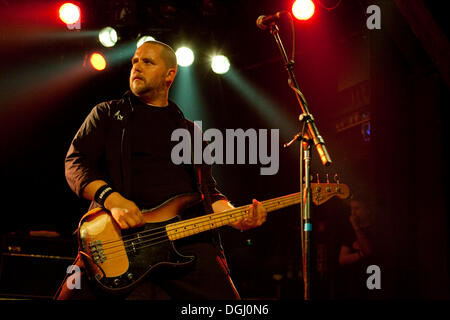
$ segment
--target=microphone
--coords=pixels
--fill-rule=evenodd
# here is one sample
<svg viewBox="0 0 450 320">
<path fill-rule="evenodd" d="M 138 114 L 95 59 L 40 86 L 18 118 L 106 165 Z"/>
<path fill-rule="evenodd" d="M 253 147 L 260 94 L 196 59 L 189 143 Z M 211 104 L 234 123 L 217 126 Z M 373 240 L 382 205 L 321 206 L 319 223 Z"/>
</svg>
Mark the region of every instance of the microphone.
<svg viewBox="0 0 450 320">
<path fill-rule="evenodd" d="M 262 15 L 257 18 L 256 23 L 257 27 L 263 30 L 264 30 L 268 29 L 271 25 L 275 23 L 275 21 L 279 19 L 281 16 L 281 15 L 286 13 L 286 11 L 280 11 L 272 15 L 267 15 L 269 16 Z"/>
</svg>

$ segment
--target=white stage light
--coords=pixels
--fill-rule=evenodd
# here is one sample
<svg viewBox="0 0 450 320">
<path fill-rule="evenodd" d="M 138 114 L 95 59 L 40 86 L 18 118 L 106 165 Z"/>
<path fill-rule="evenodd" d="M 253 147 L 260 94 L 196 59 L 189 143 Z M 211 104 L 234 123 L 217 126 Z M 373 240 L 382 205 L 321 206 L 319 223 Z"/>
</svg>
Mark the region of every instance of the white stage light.
<svg viewBox="0 0 450 320">
<path fill-rule="evenodd" d="M 230 67 L 230 63 L 228 58 L 222 55 L 217 55 L 212 58 L 211 67 L 214 72 L 218 74 L 224 74 L 228 72 Z"/>
<path fill-rule="evenodd" d="M 115 29 L 111 27 L 106 27 L 99 31 L 99 40 L 102 45 L 106 47 L 111 47 L 115 45 L 118 39 L 117 33 Z"/>
<path fill-rule="evenodd" d="M 194 61 L 194 54 L 192 50 L 186 47 L 181 47 L 176 51 L 176 55 L 178 64 L 179 65 L 183 67 L 187 67 L 191 65 Z"/>
</svg>

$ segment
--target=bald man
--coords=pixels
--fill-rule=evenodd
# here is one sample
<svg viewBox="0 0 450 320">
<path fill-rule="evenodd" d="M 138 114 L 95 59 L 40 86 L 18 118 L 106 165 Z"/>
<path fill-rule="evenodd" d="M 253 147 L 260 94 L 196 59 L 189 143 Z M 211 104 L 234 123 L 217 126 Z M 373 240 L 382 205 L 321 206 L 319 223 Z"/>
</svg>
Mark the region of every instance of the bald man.
<svg viewBox="0 0 450 320">
<path fill-rule="evenodd" d="M 145 224 L 143 211 L 157 207 L 178 195 L 197 193 L 202 195 L 202 204 L 180 216 L 186 218 L 233 209 L 232 205 L 224 195 L 218 191 L 209 165 L 175 165 L 171 160 L 171 151 L 174 145 L 171 139 L 172 132 L 180 127 L 192 131 L 197 130 L 192 121 L 186 120 L 177 105 L 168 99 L 169 91 L 177 72 L 177 60 L 174 51 L 165 43 L 150 40 L 139 47 L 132 58 L 132 66 L 129 79 L 130 90 L 121 99 L 104 102 L 94 107 L 82 125 L 72 142 L 66 157 L 65 172 L 68 184 L 77 195 L 91 201 L 90 209 L 101 207 L 107 210 L 121 229 L 125 230 L 139 227 Z M 67 277 L 55 296 L 56 299 L 113 299 L 239 299 L 239 295 L 229 275 L 218 232 L 209 231 L 186 239 L 174 241 L 177 249 L 184 254 L 193 254 L 196 258 L 192 265 L 178 270 L 160 269 L 126 293 L 114 297 L 102 291 L 90 280 L 82 259 L 78 256 L 75 263 L 81 269 L 81 284 L 78 289 L 68 285 L 77 274 Z M 265 223 L 267 212 L 258 201 L 253 200 L 249 218 L 230 224 L 234 229 L 247 230 Z"/>
</svg>

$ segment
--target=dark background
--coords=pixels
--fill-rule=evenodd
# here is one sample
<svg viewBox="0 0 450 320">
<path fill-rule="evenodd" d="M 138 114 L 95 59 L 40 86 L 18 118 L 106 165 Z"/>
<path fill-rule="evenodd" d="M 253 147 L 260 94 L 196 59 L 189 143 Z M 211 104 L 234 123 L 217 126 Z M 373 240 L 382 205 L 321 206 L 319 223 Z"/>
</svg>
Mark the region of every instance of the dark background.
<svg viewBox="0 0 450 320">
<path fill-rule="evenodd" d="M 102 48 L 94 37 L 79 36 L 113 23 L 120 29 L 123 43 L 146 31 L 175 48 L 183 42 L 195 47 L 195 84 L 200 93 L 208 119 L 202 128 L 280 128 L 280 169 L 276 175 L 264 176 L 259 174 L 260 165 L 216 165 L 214 172 L 219 188 L 236 206 L 250 203 L 252 198 L 263 200 L 299 191 L 298 144 L 285 151 L 281 146 L 296 133 L 300 111 L 294 94 L 287 84 L 287 75 L 274 39 L 268 31 L 259 30 L 255 24 L 257 16 L 290 9 L 293 1 L 79 1 L 83 16 L 81 32 L 69 31 L 57 18 L 58 1 L 4 1 L 0 3 L 1 70 L 0 85 L 0 166 L 2 215 L 0 225 L 5 245 L 12 233 L 19 237 L 35 230 L 52 230 L 62 235 L 52 243 L 67 244 L 66 256 L 72 254 L 73 232 L 89 203 L 76 197 L 67 186 L 64 175 L 64 158 L 71 140 L 91 108 L 101 101 L 119 98 L 128 88 L 129 58 L 125 57 L 102 72 L 91 71 L 84 57 L 95 49 L 113 57 L 119 44 L 110 49 Z M 450 82 L 448 33 L 446 33 L 444 1 L 405 1 L 323 0 L 316 3 L 316 14 L 307 22 L 295 21 L 296 49 L 294 72 L 319 129 L 326 142 L 333 163 L 331 167 L 323 168 L 314 149 L 311 171 L 324 182 L 338 173 L 340 182 L 348 185 L 353 193 L 367 198 L 376 212 L 382 283 L 378 296 L 382 298 L 447 299 L 449 295 L 448 174 L 445 150 L 448 146 L 448 120 L 444 111 L 449 106 L 448 87 Z M 223 240 L 235 282 L 244 298 L 301 299 L 303 295 L 300 258 L 299 205 L 273 212 L 262 227 L 243 233 L 230 229 L 223 229 Z M 315 229 L 313 253 L 317 254 L 318 244 L 327 249 L 325 268 L 314 261 L 314 297 L 339 300 L 336 288 L 336 254 L 341 222 L 347 221 L 348 209 L 344 201 L 333 199 L 313 210 L 314 221 L 324 227 Z M 222 51 L 230 58 L 233 72 L 240 74 L 258 93 L 251 102 L 226 79 L 209 71 L 207 57 L 212 50 Z M 368 30 L 366 9 L 372 3 L 381 7 L 381 30 Z M 279 21 L 280 35 L 289 54 L 292 48 L 290 20 L 285 16 Z M 47 248 L 51 255 L 53 247 L 41 239 L 25 237 L 24 251 L 35 252 Z M 19 272 L 14 263 L 24 264 L 23 260 L 8 261 L 2 272 L 2 280 Z M 61 263 L 60 274 L 52 274 L 42 261 L 43 276 L 58 282 L 69 262 Z M 130 15 L 119 21 L 116 10 L 127 3 L 132 7 Z M 15 286 L 17 293 L 29 293 L 29 283 Z M 187 103 L 177 96 L 177 103 L 183 108 Z M 270 111 L 287 119 L 264 115 Z M 49 295 L 36 289 L 34 295 Z M 183 110 L 188 114 L 200 110 Z"/>
</svg>

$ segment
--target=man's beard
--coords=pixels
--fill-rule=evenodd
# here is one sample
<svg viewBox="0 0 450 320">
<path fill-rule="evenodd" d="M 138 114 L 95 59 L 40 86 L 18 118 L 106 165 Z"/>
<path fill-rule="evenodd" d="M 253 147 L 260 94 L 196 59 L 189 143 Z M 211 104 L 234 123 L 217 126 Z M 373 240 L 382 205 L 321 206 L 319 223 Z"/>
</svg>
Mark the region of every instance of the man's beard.
<svg viewBox="0 0 450 320">
<path fill-rule="evenodd" d="M 133 93 L 138 96 L 146 94 L 152 91 L 152 89 L 148 87 L 144 81 L 142 80 L 133 80 L 131 84 L 130 83 L 130 88 Z M 144 83 L 135 84 L 133 83 L 137 81 L 142 82 Z"/>
</svg>

